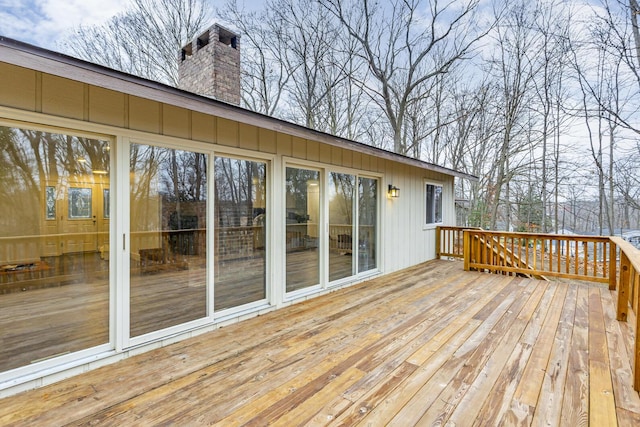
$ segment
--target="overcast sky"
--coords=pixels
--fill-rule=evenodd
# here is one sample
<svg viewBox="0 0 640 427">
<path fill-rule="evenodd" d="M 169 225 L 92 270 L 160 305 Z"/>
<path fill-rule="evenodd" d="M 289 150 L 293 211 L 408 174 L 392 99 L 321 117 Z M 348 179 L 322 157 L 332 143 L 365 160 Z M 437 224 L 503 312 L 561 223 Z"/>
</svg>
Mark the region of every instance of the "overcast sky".
<svg viewBox="0 0 640 427">
<path fill-rule="evenodd" d="M 49 49 L 58 50 L 56 42 L 61 39 L 65 32 L 76 26 L 83 24 L 88 25 L 102 23 L 125 8 L 129 0 L 0 0 L 0 35 L 8 37 Z"/>
</svg>

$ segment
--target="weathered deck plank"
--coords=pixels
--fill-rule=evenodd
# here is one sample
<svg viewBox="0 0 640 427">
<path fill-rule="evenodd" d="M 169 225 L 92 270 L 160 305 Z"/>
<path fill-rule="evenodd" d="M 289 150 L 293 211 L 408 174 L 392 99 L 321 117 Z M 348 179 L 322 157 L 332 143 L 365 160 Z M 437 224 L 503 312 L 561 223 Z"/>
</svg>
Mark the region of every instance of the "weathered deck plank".
<svg viewBox="0 0 640 427">
<path fill-rule="evenodd" d="M 0 425 L 269 425 L 498 425 L 589 425 L 636 425 L 640 419 L 640 396 L 631 389 L 628 326 L 616 320 L 615 296 L 605 286 L 572 282 L 548 282 L 462 271 L 460 262 L 435 261 L 358 285 L 134 357 L 46 387 L 0 400 Z"/>
</svg>

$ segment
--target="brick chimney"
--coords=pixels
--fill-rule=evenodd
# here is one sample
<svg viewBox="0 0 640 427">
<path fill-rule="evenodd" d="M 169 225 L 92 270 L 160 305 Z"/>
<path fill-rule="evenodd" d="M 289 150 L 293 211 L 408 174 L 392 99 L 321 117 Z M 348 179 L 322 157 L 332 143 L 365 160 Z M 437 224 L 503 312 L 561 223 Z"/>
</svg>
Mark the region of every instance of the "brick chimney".
<svg viewBox="0 0 640 427">
<path fill-rule="evenodd" d="M 215 24 L 190 43 L 183 47 L 179 53 L 178 82 L 178 88 L 236 105 L 240 105 L 240 36 L 217 24 Z"/>
</svg>

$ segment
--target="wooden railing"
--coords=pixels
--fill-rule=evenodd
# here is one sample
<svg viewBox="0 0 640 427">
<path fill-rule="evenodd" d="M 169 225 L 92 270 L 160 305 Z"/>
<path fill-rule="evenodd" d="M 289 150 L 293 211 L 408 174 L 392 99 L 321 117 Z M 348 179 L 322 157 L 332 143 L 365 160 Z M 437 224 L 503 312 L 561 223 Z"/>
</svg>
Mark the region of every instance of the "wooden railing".
<svg viewBox="0 0 640 427">
<path fill-rule="evenodd" d="M 634 386 L 635 390 L 640 392 L 640 251 L 628 242 L 618 237 L 610 237 L 611 241 L 619 250 L 619 274 L 617 310 L 617 320 L 627 322 L 629 308 L 634 312 L 636 321 L 635 328 L 635 353 L 634 374 Z M 615 274 L 612 268 L 612 274 Z"/>
<path fill-rule="evenodd" d="M 475 227 L 465 228 L 467 227 L 444 226 L 438 226 L 436 232 L 436 256 L 439 258 L 443 257 L 464 258 L 463 245 L 463 231 L 466 229 L 471 229 L 480 230 L 480 228 Z"/>
<path fill-rule="evenodd" d="M 445 257 L 460 258 L 464 258 L 464 230 L 471 230 L 484 231 L 478 227 L 468 227 L 438 226 L 436 233 L 436 256 L 439 258 Z M 481 238 L 478 242 L 483 245 L 482 250 L 486 252 L 485 257 L 490 253 L 492 258 L 501 261 L 499 265 L 509 267 L 521 267 L 530 270 L 530 266 L 521 260 L 520 256 L 507 248 L 502 247 L 494 241 Z M 528 277 L 532 277 L 544 280 L 543 276 L 529 272 L 527 273 L 519 273 Z"/>
<path fill-rule="evenodd" d="M 630 309 L 634 314 L 635 322 L 634 338 L 635 348 L 633 381 L 635 390 L 640 392 L 640 251 L 628 242 L 619 237 L 563 235 L 490 231 L 460 227 L 439 227 L 436 236 L 436 252 L 439 257 L 464 258 L 464 269 L 511 275 L 520 274 L 535 277 L 553 276 L 561 278 L 583 280 L 609 284 L 609 290 L 618 290 L 617 307 L 617 320 L 628 321 Z"/>
<path fill-rule="evenodd" d="M 599 236 L 585 236 L 506 232 L 466 229 L 463 237 L 465 268 L 502 274 L 520 274 L 533 276 L 538 278 L 550 276 L 612 284 L 610 270 L 612 266 L 612 251 L 615 252 L 609 237 Z"/>
</svg>

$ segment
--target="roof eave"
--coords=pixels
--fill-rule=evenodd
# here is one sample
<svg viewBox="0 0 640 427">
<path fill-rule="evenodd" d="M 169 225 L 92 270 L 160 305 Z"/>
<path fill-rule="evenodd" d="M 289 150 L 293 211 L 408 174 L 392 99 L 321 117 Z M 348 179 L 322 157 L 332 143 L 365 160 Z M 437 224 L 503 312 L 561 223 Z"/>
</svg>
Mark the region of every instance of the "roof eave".
<svg viewBox="0 0 640 427">
<path fill-rule="evenodd" d="M 329 145 L 357 151 L 377 157 L 456 177 L 473 181 L 479 181 L 476 176 L 398 154 L 379 148 L 308 128 L 303 126 L 265 115 L 230 104 L 116 70 L 12 39 L 0 36 L 0 57 L 3 62 L 66 78 L 73 78 L 84 83 L 124 93 L 131 94 L 152 100 L 208 114 L 307 139 L 311 139 Z"/>
</svg>

